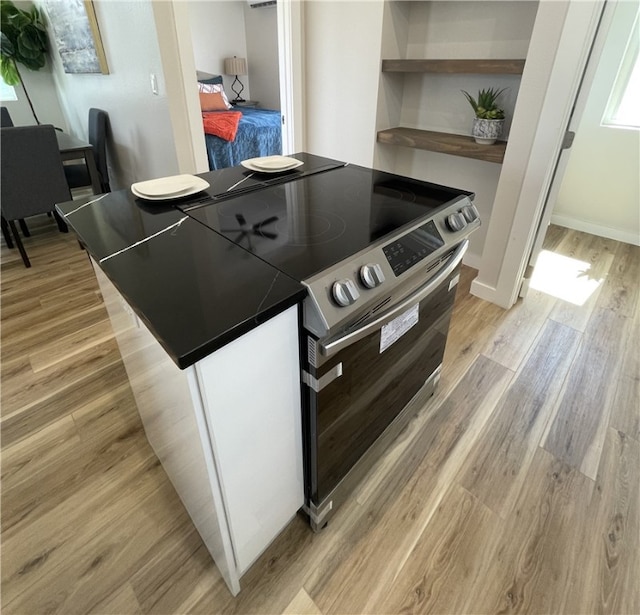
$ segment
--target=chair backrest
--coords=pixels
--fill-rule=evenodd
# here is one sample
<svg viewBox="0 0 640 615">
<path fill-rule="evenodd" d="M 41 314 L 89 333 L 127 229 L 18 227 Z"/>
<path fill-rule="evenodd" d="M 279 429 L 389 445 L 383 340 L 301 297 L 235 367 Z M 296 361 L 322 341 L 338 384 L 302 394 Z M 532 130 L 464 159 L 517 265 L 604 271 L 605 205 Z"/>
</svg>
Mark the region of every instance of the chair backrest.
<svg viewBox="0 0 640 615">
<path fill-rule="evenodd" d="M 32 126 L 0 128 L 0 170 L 1 174 L 0 189 L 0 206 L 3 216 L 8 220 L 20 219 L 53 210 L 55 204 L 71 200 L 71 195 L 66 179 L 53 125 Z"/>
<path fill-rule="evenodd" d="M 108 116 L 107 112 L 92 107 L 89 112 L 88 138 L 93 148 L 96 165 L 101 177 L 101 181 L 103 186 L 103 190 L 109 191 L 109 180 L 106 149 L 106 136 L 108 125 Z"/>
<path fill-rule="evenodd" d="M 8 110 L 6 107 L 2 106 L 0 109 L 0 127 L 13 127 L 14 125 L 12 119 Z"/>
</svg>

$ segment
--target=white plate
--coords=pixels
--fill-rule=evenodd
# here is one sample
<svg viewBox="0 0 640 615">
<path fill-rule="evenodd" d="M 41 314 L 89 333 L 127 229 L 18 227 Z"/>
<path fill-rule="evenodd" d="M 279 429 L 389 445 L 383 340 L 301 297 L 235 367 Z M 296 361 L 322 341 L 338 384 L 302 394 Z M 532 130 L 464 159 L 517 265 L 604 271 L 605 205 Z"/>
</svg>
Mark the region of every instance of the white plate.
<svg viewBox="0 0 640 615">
<path fill-rule="evenodd" d="M 209 183 L 205 182 L 206 186 L 200 187 L 200 186 L 167 196 L 157 196 L 155 197 L 146 195 L 139 192 L 135 187 L 135 185 L 131 185 L 131 190 L 134 195 L 142 199 L 150 201 L 168 201 L 185 197 L 198 193 L 205 189 L 209 187 Z"/>
<path fill-rule="evenodd" d="M 262 173 L 277 173 L 292 170 L 304 164 L 303 162 L 294 158 L 290 158 L 282 156 L 273 156 L 267 157 L 255 158 L 241 161 L 241 165 L 250 170 Z"/>
<path fill-rule="evenodd" d="M 282 170 L 297 165 L 300 161 L 294 158 L 277 155 L 272 155 L 274 156 L 259 157 L 250 160 L 253 165 L 268 170 Z"/>
<path fill-rule="evenodd" d="M 193 193 L 193 190 L 200 191 L 209 187 L 209 185 L 205 180 L 190 174 L 178 175 L 160 178 L 132 184 L 132 192 L 135 187 L 135 193 L 139 196 L 146 198 L 160 198 L 164 199 Z"/>
<path fill-rule="evenodd" d="M 186 196 L 190 196 L 207 189 L 210 183 L 199 177 L 194 178 L 199 180 L 196 185 L 192 185 L 191 187 L 169 194 L 158 196 L 152 196 L 148 194 L 144 194 L 138 187 L 138 184 L 131 184 L 131 191 L 136 196 L 147 201 L 170 201 L 174 199 L 180 199 Z"/>
</svg>

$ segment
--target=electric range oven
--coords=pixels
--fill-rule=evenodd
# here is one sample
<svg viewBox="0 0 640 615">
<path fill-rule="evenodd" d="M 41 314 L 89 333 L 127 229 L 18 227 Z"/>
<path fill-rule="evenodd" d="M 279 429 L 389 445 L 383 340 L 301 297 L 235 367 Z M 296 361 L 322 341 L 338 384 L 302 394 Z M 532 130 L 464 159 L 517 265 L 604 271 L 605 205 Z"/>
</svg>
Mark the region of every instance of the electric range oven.
<svg viewBox="0 0 640 615">
<path fill-rule="evenodd" d="M 462 258 L 468 246 L 468 235 L 480 225 L 472 193 L 348 164 L 189 211 L 188 214 L 307 286 L 308 295 L 303 304 L 302 367 L 306 508 L 313 529 L 322 528 L 338 505 L 345 499 L 411 417 L 404 411 L 415 394 L 432 395 L 439 377 Z"/>
</svg>

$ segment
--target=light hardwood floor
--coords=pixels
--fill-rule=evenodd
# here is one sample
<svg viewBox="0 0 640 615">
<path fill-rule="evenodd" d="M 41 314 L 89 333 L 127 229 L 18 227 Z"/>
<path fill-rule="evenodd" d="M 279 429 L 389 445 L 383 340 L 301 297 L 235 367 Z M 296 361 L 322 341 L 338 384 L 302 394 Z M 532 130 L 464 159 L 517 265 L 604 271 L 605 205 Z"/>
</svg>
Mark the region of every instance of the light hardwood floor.
<svg viewBox="0 0 640 615">
<path fill-rule="evenodd" d="M 443 378 L 438 393 L 425 407 L 415 403 L 415 417 L 379 464 L 320 534 L 312 534 L 301 517 L 294 520 L 242 580 L 243 591 L 236 599 L 230 595 L 146 440 L 90 264 L 72 235 L 61 235 L 46 217 L 32 224 L 34 238 L 25 242 L 34 267 L 26 271 L 16 253 L 2 244 L 2 613 L 277 613 L 300 614 L 362 613 L 640 613 L 640 301 L 640 248 L 551 226 L 547 239 L 555 273 L 579 259 L 579 281 L 561 283 L 558 289 L 566 294 L 576 284 L 593 292 L 581 306 L 536 290 L 507 312 L 467 294 L 474 272 L 465 268 L 458 293 Z"/>
</svg>

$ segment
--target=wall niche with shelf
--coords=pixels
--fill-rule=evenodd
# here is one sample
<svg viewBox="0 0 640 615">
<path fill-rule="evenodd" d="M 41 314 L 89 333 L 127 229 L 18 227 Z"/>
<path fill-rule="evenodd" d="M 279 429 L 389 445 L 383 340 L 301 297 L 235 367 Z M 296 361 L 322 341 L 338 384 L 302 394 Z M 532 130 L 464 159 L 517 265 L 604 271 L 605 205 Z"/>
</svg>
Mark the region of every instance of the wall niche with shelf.
<svg viewBox="0 0 640 615">
<path fill-rule="evenodd" d="M 439 131 L 402 127 L 395 127 L 379 131 L 377 135 L 377 142 L 409 147 L 492 162 L 502 163 L 506 149 L 506 141 L 499 141 L 492 145 L 477 144 L 471 136 L 445 131 Z M 382 73 L 457 75 L 521 75 L 525 64 L 525 59 L 382 59 Z"/>
<path fill-rule="evenodd" d="M 386 118 L 398 123 L 378 127 L 377 140 L 380 144 L 401 146 L 498 163 L 502 162 L 506 148 L 505 140 L 492 145 L 480 145 L 470 136 L 473 112 L 462 92 L 466 90 L 474 96 L 484 87 L 506 88 L 500 101 L 507 115 L 502 138 L 507 140 L 538 2 L 452 2 L 432 1 L 402 3 L 404 7 L 388 11 L 387 27 L 393 34 L 397 57 L 390 57 L 389 45 L 383 47 L 381 88 L 388 93 L 386 99 L 391 100 L 390 90 L 395 90 L 395 100 L 400 100 L 400 108 L 386 113 Z"/>
<path fill-rule="evenodd" d="M 392 0 L 386 3 L 383 20 L 378 105 L 376 119 L 374 162 L 378 168 L 423 180 L 470 190 L 476 194 L 475 202 L 484 224 L 471 238 L 471 244 L 465 261 L 472 266 L 479 266 L 503 164 L 521 80 L 538 7 L 538 0 L 458 0 L 454 2 L 436 0 L 420 1 Z M 489 87 L 507 88 L 500 101 L 507 115 L 502 140 L 490 146 L 477 144 L 471 135 L 474 113 L 461 90 L 477 95 L 478 90 Z"/>
</svg>

